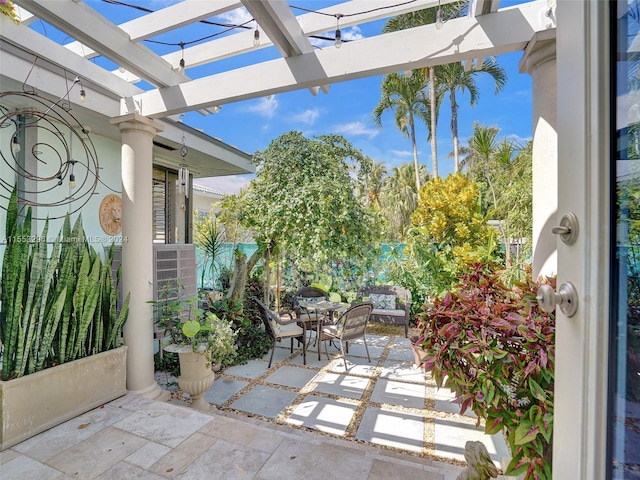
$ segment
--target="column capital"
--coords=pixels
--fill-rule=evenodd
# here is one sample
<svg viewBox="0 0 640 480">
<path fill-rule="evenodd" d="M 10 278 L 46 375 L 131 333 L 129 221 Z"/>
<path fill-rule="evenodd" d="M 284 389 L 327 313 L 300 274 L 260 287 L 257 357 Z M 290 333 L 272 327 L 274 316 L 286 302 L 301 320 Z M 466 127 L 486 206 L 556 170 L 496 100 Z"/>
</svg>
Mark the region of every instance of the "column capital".
<svg viewBox="0 0 640 480">
<path fill-rule="evenodd" d="M 159 123 L 149 118 L 137 113 L 128 114 L 116 117 L 110 119 L 110 123 L 117 126 L 121 132 L 135 130 L 155 136 L 159 132 L 163 131 L 164 127 Z"/>
<path fill-rule="evenodd" d="M 531 74 L 534 69 L 540 65 L 550 61 L 555 61 L 556 57 L 556 28 L 545 30 L 535 33 L 525 48 L 523 55 L 519 63 L 519 72 Z"/>
</svg>

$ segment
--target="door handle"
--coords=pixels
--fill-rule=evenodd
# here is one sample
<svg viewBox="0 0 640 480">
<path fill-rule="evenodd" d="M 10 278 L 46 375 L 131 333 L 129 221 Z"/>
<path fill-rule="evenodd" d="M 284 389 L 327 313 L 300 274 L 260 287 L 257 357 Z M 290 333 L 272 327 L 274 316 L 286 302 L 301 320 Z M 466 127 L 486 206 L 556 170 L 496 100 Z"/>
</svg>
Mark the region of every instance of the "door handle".
<svg viewBox="0 0 640 480">
<path fill-rule="evenodd" d="M 573 212 L 568 212 L 561 218 L 560 225 L 556 226 L 552 228 L 552 233 L 560 236 L 561 240 L 568 245 L 572 245 L 576 241 L 578 234 L 579 229 L 577 216 Z"/>
<path fill-rule="evenodd" d="M 576 313 L 578 306 L 578 295 L 575 286 L 570 282 L 565 282 L 560 287 L 556 293 L 550 285 L 541 285 L 538 289 L 536 298 L 541 309 L 545 312 L 550 313 L 554 311 L 557 305 L 562 312 L 570 318 Z"/>
</svg>

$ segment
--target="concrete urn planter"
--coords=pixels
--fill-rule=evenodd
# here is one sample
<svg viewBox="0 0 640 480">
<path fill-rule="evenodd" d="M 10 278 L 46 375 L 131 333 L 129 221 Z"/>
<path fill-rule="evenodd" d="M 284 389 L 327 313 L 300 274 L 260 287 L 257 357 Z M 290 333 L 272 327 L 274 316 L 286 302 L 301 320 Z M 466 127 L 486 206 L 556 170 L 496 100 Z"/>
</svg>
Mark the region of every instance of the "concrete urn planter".
<svg viewBox="0 0 640 480">
<path fill-rule="evenodd" d="M 204 411 L 209 411 L 211 407 L 209 403 L 203 398 L 206 391 L 210 388 L 214 381 L 215 375 L 211 368 L 211 364 L 207 359 L 206 352 L 193 352 L 191 346 L 167 345 L 164 349 L 169 352 L 178 353 L 180 366 L 180 375 L 178 379 L 178 384 L 181 390 L 189 395 L 191 399 L 190 407 L 197 410 Z"/>
<path fill-rule="evenodd" d="M 121 347 L 53 367 L 15 379 L 0 382 L 0 450 L 5 450 L 16 444 L 101 405 L 126 394 L 126 345 Z"/>
</svg>

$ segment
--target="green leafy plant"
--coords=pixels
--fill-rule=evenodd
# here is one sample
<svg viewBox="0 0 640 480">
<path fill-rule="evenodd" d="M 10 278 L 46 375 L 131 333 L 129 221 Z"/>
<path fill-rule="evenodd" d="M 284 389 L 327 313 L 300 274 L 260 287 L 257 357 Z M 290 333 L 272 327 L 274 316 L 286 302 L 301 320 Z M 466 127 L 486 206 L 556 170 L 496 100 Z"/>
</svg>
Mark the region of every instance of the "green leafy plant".
<svg viewBox="0 0 640 480">
<path fill-rule="evenodd" d="M 163 330 L 163 336 L 170 338 L 170 343 L 182 347 L 188 346 L 194 352 L 201 352 L 205 354 L 209 362 L 229 364 L 235 356 L 237 351 L 236 339 L 237 335 L 230 322 L 220 318 L 212 312 L 198 308 L 198 298 L 194 296 L 185 296 L 180 285 L 175 283 L 166 285 L 159 291 L 158 300 L 148 301 L 154 305 L 157 325 Z"/>
<path fill-rule="evenodd" d="M 235 364 L 246 363 L 249 359 L 260 358 L 266 354 L 271 346 L 263 329 L 259 319 L 260 317 L 254 312 L 250 302 L 245 306 L 241 300 L 226 299 L 216 301 L 212 306 L 212 310 L 220 317 L 232 323 L 237 333 L 236 341 L 237 351 L 233 360 Z M 245 298 L 251 298 L 247 294 Z"/>
<path fill-rule="evenodd" d="M 48 222 L 45 222 L 42 233 L 36 237 L 31 234 L 31 208 L 27 209 L 24 218 L 20 219 L 15 188 L 7 208 L 5 235 L 7 242 L 4 253 L 0 286 L 0 337 L 2 345 L 2 380 L 9 380 L 50 367 L 118 347 L 122 341 L 122 329 L 128 315 L 129 294 L 118 313 L 117 304 L 117 289 L 112 276 L 113 246 L 104 262 L 88 243 L 82 227 L 81 216 L 77 219 L 72 230 L 68 215 L 49 253 L 47 248 Z"/>
<path fill-rule="evenodd" d="M 540 311 L 535 297 L 539 284 L 533 281 L 529 270 L 526 281 L 509 288 L 502 283 L 489 264 L 474 264 L 455 289 L 425 308 L 425 312 L 420 316 L 420 326 L 424 339 L 423 345 L 426 370 L 431 372 L 438 386 L 445 386 L 454 391 L 463 413 L 470 407 L 485 424 L 486 433 L 491 434 L 504 431 L 513 457 L 506 473 L 512 475 L 525 474 L 526 479 L 551 478 L 552 431 L 553 427 L 555 340 L 555 316 Z M 555 288 L 555 280 L 546 278 L 545 282 Z"/>
</svg>

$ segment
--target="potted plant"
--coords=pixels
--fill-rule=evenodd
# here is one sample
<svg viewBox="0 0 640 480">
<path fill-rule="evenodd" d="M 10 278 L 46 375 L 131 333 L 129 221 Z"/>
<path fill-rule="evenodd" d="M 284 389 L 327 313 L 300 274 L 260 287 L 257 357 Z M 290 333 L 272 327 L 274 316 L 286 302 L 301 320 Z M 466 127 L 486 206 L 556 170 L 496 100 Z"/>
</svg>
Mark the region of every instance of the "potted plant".
<svg viewBox="0 0 640 480">
<path fill-rule="evenodd" d="M 2 367 L 0 373 L 0 451 L 8 448 L 45 430 L 107 402 L 126 394 L 126 346 L 122 346 L 122 329 L 128 314 L 129 294 L 118 309 L 117 290 L 112 271 L 113 247 L 103 259 L 87 241 L 79 216 L 72 230 L 68 215 L 51 248 L 47 244 L 48 220 L 40 235 L 31 235 L 31 208 L 20 217 L 15 189 L 7 207 L 4 251 L 0 287 L 0 355 Z"/>
<path fill-rule="evenodd" d="M 169 341 L 163 348 L 165 351 L 179 354 L 180 374 L 178 381 L 179 388 L 190 396 L 192 408 L 208 412 L 210 405 L 203 399 L 204 395 L 215 379 L 212 365 L 231 361 L 237 350 L 236 339 L 237 335 L 230 322 L 222 319 L 210 311 L 204 311 L 198 307 L 198 297 L 185 297 L 166 288 L 160 291 L 159 301 L 152 301 L 156 308 L 156 322 L 163 330 Z"/>
</svg>

